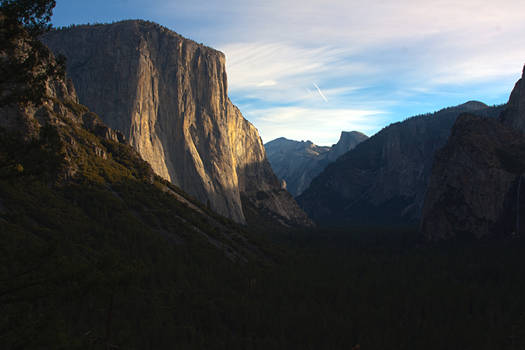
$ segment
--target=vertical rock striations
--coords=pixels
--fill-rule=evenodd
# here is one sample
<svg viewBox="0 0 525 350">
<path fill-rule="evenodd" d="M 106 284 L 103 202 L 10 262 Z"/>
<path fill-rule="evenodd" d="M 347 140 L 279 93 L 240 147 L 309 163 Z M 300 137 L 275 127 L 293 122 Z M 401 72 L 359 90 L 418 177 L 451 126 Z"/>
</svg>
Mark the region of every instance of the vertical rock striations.
<svg viewBox="0 0 525 350">
<path fill-rule="evenodd" d="M 256 128 L 246 120 L 228 98 L 224 54 L 189 40 L 157 24 L 141 21 L 125 21 L 109 25 L 79 26 L 53 32 L 45 36 L 44 41 L 56 53 L 63 53 L 68 61 L 68 73 L 75 84 L 80 101 L 102 117 L 109 126 L 122 131 L 130 143 L 153 168 L 156 173 L 180 187 L 219 213 L 241 223 L 246 223 L 242 200 L 256 202 L 288 224 L 308 224 L 309 220 L 289 195 L 281 188 L 266 159 L 264 149 Z M 268 197 L 263 205 L 255 199 L 258 192 L 264 192 Z"/>
<path fill-rule="evenodd" d="M 148 242 L 148 255 L 156 246 L 171 247 L 178 245 L 204 245 L 223 252 L 226 257 L 237 262 L 246 262 L 255 258 L 266 259 L 266 253 L 252 239 L 248 240 L 246 233 L 240 226 L 205 208 L 175 186 L 155 175 L 152 169 L 133 148 L 126 144 L 123 135 L 105 125 L 95 113 L 79 103 L 73 84 L 61 71 L 53 73 L 58 64 L 51 52 L 19 26 L 13 31 L 0 12 L 0 38 L 5 39 L 0 48 L 0 72 L 12 71 L 8 79 L 0 81 L 0 96 L 10 95 L 9 101 L 0 103 L 0 241 L 13 243 L 8 246 L 24 251 L 23 261 L 46 262 L 60 269 L 64 261 L 76 254 L 73 260 L 96 261 L 104 250 L 114 255 L 133 257 L 134 265 L 137 260 L 137 242 Z M 75 243 L 57 249 L 55 242 L 62 242 L 72 239 Z M 13 91 L 41 91 L 34 95 L 13 94 Z M 46 268 L 42 272 L 47 278 L 53 269 Z M 35 268 L 19 276 L 27 277 Z M 41 248 L 33 250 L 36 241 Z"/>
</svg>

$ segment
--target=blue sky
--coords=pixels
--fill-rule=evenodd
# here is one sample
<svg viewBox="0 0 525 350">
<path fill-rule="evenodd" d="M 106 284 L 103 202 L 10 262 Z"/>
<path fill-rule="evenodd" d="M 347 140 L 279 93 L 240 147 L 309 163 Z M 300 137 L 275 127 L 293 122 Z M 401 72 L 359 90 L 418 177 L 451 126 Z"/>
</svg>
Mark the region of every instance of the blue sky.
<svg viewBox="0 0 525 350">
<path fill-rule="evenodd" d="M 205 1 L 197 0 L 90 0 L 57 0 L 53 23 L 57 26 L 140 18 L 157 22 L 189 38 L 220 50 L 226 54 L 230 98 L 259 130 L 264 143 L 281 136 L 298 140 L 309 140 L 321 145 L 329 145 L 336 142 L 341 131 L 358 130 L 371 135 L 387 125 L 413 115 L 429 112 L 477 99 L 490 105 L 506 102 L 514 84 L 520 76 L 525 59 L 525 44 L 522 39 L 525 33 L 525 1 L 503 0 L 498 1 L 386 0 L 268 0 L 264 1 L 240 0 Z"/>
</svg>

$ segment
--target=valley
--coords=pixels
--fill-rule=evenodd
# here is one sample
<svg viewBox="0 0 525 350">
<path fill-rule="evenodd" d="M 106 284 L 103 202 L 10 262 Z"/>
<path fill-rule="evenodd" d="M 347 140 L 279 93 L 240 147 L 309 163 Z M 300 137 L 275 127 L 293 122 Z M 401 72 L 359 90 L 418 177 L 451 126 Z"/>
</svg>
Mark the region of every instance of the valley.
<svg viewBox="0 0 525 350">
<path fill-rule="evenodd" d="M 523 75 L 504 104 L 490 106 L 475 100 L 389 124 L 376 133 L 340 130 L 339 141 L 328 147 L 282 137 L 264 143 L 257 129 L 230 100 L 225 53 L 186 38 L 155 22 L 138 19 L 51 29 L 50 20 L 56 2 L 7 0 L 0 5 L 0 339 L 1 349 L 462 349 L 519 349 L 525 347 L 525 283 L 522 176 L 525 168 Z M 324 104 L 330 101 L 314 82 Z"/>
</svg>

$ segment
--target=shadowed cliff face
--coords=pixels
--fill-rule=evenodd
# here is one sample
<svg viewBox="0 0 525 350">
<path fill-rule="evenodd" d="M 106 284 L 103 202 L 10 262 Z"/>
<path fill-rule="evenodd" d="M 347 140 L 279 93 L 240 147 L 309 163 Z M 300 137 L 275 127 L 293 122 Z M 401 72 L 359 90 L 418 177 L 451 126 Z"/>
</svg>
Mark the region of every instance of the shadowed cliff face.
<svg viewBox="0 0 525 350">
<path fill-rule="evenodd" d="M 491 235 L 509 235 L 517 230 L 516 223 L 517 202 L 521 202 L 521 208 L 525 210 L 525 183 L 521 187 L 519 178 L 525 170 L 525 141 L 519 132 L 503 125 L 497 119 L 488 119 L 466 114 L 459 117 L 455 125 L 451 136 L 446 146 L 437 153 L 423 211 L 421 228 L 427 238 L 434 240 L 455 237 L 485 237 Z"/>
<path fill-rule="evenodd" d="M 462 105 L 444 109 L 433 114 L 418 116 L 390 125 L 360 144 L 328 166 L 318 177 L 313 180 L 310 186 L 297 200 L 305 210 L 314 220 L 328 225 L 367 224 L 415 224 L 419 220 L 430 175 L 435 152 L 446 143 L 455 120 L 460 113 L 469 111 L 488 116 L 498 116 L 500 108 L 491 108 L 479 102 L 472 101 Z"/>
<path fill-rule="evenodd" d="M 525 94 L 522 87 L 523 77 L 516 84 L 510 96 L 506 110 L 502 112 L 499 119 L 489 120 L 465 114 L 459 118 L 453 128 L 452 135 L 444 148 L 437 154 L 425 202 L 421 224 L 421 231 L 427 239 L 434 240 L 465 236 L 470 237 L 504 236 L 525 234 L 524 225 L 519 223 L 525 216 L 525 183 L 522 183 L 525 170 L 525 139 L 523 135 L 525 128 Z"/>
<path fill-rule="evenodd" d="M 505 125 L 511 128 L 521 132 L 525 132 L 525 89 L 523 85 L 523 75 L 522 78 L 518 80 L 513 89 L 511 93 L 507 107 L 500 117 L 501 122 Z M 525 67 L 523 73 L 525 76 Z"/>
<path fill-rule="evenodd" d="M 336 160 L 338 157 L 352 149 L 360 143 L 369 137 L 357 131 L 347 132 L 343 131 L 338 142 L 330 147 L 328 146 L 318 146 L 309 141 L 299 141 L 289 140 L 285 138 L 279 138 L 265 144 L 268 159 L 274 171 L 278 177 L 286 182 L 287 190 L 294 196 L 300 195 L 310 184 L 313 179 L 330 163 Z"/>
<path fill-rule="evenodd" d="M 130 143 L 153 168 L 156 173 L 180 187 L 219 213 L 245 224 L 241 192 L 248 198 L 258 191 L 280 190 L 280 186 L 265 157 L 265 152 L 256 128 L 247 121 L 227 97 L 227 82 L 225 68 L 225 57 L 222 53 L 189 40 L 156 24 L 140 21 L 126 21 L 110 25 L 82 26 L 53 32 L 45 36 L 44 41 L 54 52 L 64 54 L 68 60 L 68 73 L 74 82 L 81 102 L 100 115 L 109 126 L 122 131 Z M 292 199 L 275 206 L 281 208 L 277 214 L 294 223 L 305 223 L 309 221 Z"/>
</svg>

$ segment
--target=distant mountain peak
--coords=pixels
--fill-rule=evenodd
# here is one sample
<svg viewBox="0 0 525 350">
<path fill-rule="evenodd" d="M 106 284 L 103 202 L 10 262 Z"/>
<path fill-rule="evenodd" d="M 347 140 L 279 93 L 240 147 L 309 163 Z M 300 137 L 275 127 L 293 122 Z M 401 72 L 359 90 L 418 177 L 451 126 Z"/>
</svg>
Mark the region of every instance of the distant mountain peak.
<svg viewBox="0 0 525 350">
<path fill-rule="evenodd" d="M 328 157 L 330 161 L 334 161 L 342 155 L 352 149 L 360 143 L 369 138 L 364 134 L 357 131 L 342 131 L 340 138 L 338 142 L 332 146 L 331 154 Z"/>
<path fill-rule="evenodd" d="M 367 138 L 368 138 L 368 136 L 358 131 L 341 131 L 341 134 L 338 143 L 334 145 L 334 146 L 342 142 L 344 142 L 348 140 L 358 139 L 359 140 L 363 140 Z"/>
<path fill-rule="evenodd" d="M 275 143 L 282 143 L 291 142 L 295 142 L 297 141 L 290 140 L 284 137 L 280 137 L 278 138 L 277 138 L 267 142 L 266 144 Z"/>
<path fill-rule="evenodd" d="M 473 100 L 472 100 L 458 106 L 456 107 L 460 107 L 467 108 L 473 110 L 477 110 L 486 108 L 489 106 L 484 103 L 479 101 Z"/>
<path fill-rule="evenodd" d="M 343 137 L 343 135 L 363 135 L 367 136 L 363 133 L 358 131 L 341 131 L 341 137 Z"/>
<path fill-rule="evenodd" d="M 339 141 L 335 144 L 331 146 L 318 146 L 309 140 L 305 141 L 295 141 L 280 137 L 265 144 L 267 156 L 274 171 L 280 179 L 286 180 L 288 190 L 292 195 L 296 196 L 300 194 L 309 186 L 312 179 L 316 176 L 329 164 L 367 138 L 363 133 L 356 131 L 342 131 Z"/>
</svg>

